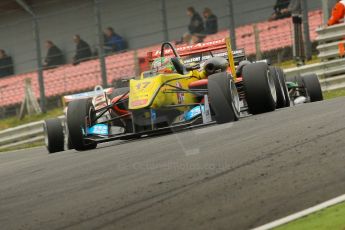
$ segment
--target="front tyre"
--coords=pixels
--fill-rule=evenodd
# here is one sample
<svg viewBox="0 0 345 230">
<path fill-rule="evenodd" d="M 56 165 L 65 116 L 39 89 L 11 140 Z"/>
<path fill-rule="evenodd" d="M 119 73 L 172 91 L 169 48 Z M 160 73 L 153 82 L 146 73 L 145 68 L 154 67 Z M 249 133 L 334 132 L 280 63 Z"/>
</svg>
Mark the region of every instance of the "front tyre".
<svg viewBox="0 0 345 230">
<path fill-rule="evenodd" d="M 97 147 L 97 143 L 89 140 L 84 140 L 84 134 L 86 131 L 86 121 L 92 119 L 95 115 L 94 108 L 90 99 L 80 99 L 82 100 L 73 101 L 68 105 L 67 118 L 67 123 L 69 134 L 69 138 L 74 149 L 79 151 L 83 151 L 93 149 Z"/>
<path fill-rule="evenodd" d="M 320 83 L 316 74 L 310 74 L 302 76 L 302 80 L 305 88 L 305 90 L 310 99 L 310 102 L 315 102 L 324 100 L 323 99 L 323 95 Z"/>
<path fill-rule="evenodd" d="M 63 127 L 60 119 L 56 118 L 52 118 L 54 119 L 49 119 L 44 121 L 43 125 L 44 131 L 44 136 L 45 144 L 49 153 L 54 153 L 64 151 L 64 136 Z"/>
<path fill-rule="evenodd" d="M 215 119 L 218 124 L 232 122 L 238 120 L 240 115 L 240 104 L 239 97 L 236 86 L 231 77 L 231 76 L 224 72 L 213 74 L 208 77 L 208 95 L 210 99 L 210 105 L 215 113 Z"/>
</svg>

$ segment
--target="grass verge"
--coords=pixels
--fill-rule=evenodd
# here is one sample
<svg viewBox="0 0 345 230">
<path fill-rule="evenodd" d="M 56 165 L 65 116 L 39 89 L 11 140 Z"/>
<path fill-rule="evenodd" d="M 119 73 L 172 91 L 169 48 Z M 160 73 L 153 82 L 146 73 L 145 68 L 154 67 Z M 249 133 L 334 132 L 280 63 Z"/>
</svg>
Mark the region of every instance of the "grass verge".
<svg viewBox="0 0 345 230">
<path fill-rule="evenodd" d="M 341 97 L 345 96 L 345 89 L 341 89 L 339 90 L 327 91 L 323 93 L 325 99 L 330 99 L 334 98 Z"/>
<path fill-rule="evenodd" d="M 8 148 L 0 149 L 0 152 L 5 152 L 18 150 L 22 149 L 31 148 L 35 147 L 44 146 L 44 141 L 37 141 L 37 142 L 25 144 L 21 145 Z"/>
<path fill-rule="evenodd" d="M 278 66 L 284 69 L 292 68 L 297 67 L 296 64 L 297 63 L 293 60 L 288 60 L 290 61 L 285 61 L 274 65 L 277 66 Z M 320 59 L 315 55 L 313 55 L 311 60 L 305 62 L 306 65 L 311 64 L 319 63 L 320 61 Z"/>
<path fill-rule="evenodd" d="M 345 202 L 337 205 L 333 206 L 310 215 L 289 223 L 274 229 L 277 230 L 302 230 L 300 229 L 307 230 L 345 230 Z"/>
<path fill-rule="evenodd" d="M 38 121 L 46 119 L 53 118 L 63 115 L 63 109 L 60 107 L 48 111 L 47 113 L 43 114 L 27 116 L 24 117 L 24 119 L 20 120 L 16 117 L 12 117 L 0 120 L 0 130 L 2 130 L 14 127 L 32 122 Z"/>
</svg>

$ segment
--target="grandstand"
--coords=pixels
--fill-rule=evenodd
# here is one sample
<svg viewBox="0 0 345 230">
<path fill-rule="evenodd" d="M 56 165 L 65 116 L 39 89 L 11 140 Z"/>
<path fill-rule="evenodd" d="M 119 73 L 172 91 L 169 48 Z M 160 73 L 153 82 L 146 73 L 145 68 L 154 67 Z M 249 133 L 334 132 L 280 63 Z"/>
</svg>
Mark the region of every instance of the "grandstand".
<svg viewBox="0 0 345 230">
<path fill-rule="evenodd" d="M 274 1 L 262 1 L 262 7 L 255 11 L 246 5 L 246 12 L 251 14 L 250 21 L 247 17 L 242 21 L 238 10 L 236 20 L 237 24 L 236 35 L 237 47 L 246 49 L 247 54 L 253 54 L 256 52 L 255 47 L 255 41 L 253 29 L 253 23 L 257 23 L 260 33 L 260 37 L 261 51 L 268 51 L 291 46 L 292 42 L 292 27 L 290 18 L 271 22 L 265 20 L 269 15 Z M 106 57 L 108 81 L 111 84 L 115 79 L 134 77 L 138 74 L 138 57 L 141 58 L 145 57 L 147 52 L 157 48 L 162 40 L 162 31 L 159 30 L 159 35 L 152 27 L 153 25 L 145 19 L 148 26 L 144 30 L 140 30 L 133 31 L 133 35 L 129 35 L 119 28 L 119 32 L 125 33 L 131 49 L 126 52 L 116 54 Z M 75 66 L 70 64 L 65 65 L 58 68 L 44 71 L 44 80 L 47 97 L 56 97 L 64 94 L 78 92 L 91 89 L 96 85 L 101 84 L 99 60 L 91 60 Z M 39 88 L 33 60 L 34 54 L 33 48 L 29 46 L 28 50 L 20 52 L 11 52 L 16 60 L 16 68 L 21 74 L 0 79 L 0 106 L 3 108 L 10 108 L 17 107 L 23 99 L 24 93 L 24 78 L 31 78 L 35 94 L 39 96 Z M 180 35 L 185 29 L 188 19 L 184 16 L 173 18 L 172 12 L 168 11 L 169 25 L 169 33 L 171 40 L 178 39 Z M 229 35 L 227 20 L 228 20 L 227 14 L 221 6 L 216 6 L 213 11 L 218 15 L 220 20 L 219 24 L 221 29 L 219 33 L 207 37 L 206 41 L 222 38 Z M 320 10 L 311 10 L 309 14 L 311 40 L 315 40 L 316 36 L 315 29 L 322 24 L 322 16 Z M 85 21 L 78 25 L 78 33 L 85 32 L 83 36 L 96 45 L 94 31 L 90 32 L 90 28 Z M 191 0 L 185 2 L 181 5 L 176 5 L 176 1 L 169 1 L 168 8 L 174 9 L 174 13 L 179 8 L 177 15 L 185 12 L 185 7 L 200 2 Z M 33 3 L 33 8 L 41 10 L 47 14 L 52 14 L 52 5 L 41 3 L 44 1 L 29 1 Z M 69 31 L 68 36 L 58 31 L 58 27 L 57 31 L 52 33 L 57 41 L 68 40 L 74 31 L 70 28 L 61 29 L 61 31 Z M 91 13 L 85 1 L 75 1 L 85 3 L 78 8 L 71 0 L 67 8 L 80 10 L 82 15 L 86 12 Z M 13 41 L 10 36 L 6 36 L 0 39 L 9 39 L 2 44 L 9 44 L 9 47 L 13 47 L 20 37 Z M 70 12 L 67 10 L 61 11 L 62 7 L 54 10 L 56 10 L 66 17 L 61 20 L 74 20 L 68 16 Z M 14 22 L 7 18 L 4 22 L 5 27 L 1 27 L 3 23 L 0 24 L 0 30 L 7 27 Z M 22 11 L 17 14 L 22 16 L 24 22 L 19 22 L 19 25 L 27 24 L 26 17 Z M 153 7 L 153 10 L 160 11 L 159 6 L 152 6 L 152 1 L 148 0 L 145 3 Z M 43 31 L 46 26 L 41 27 L 43 37 L 48 38 L 48 32 Z M 128 2 L 126 5 L 135 12 L 139 6 L 130 6 Z M 104 18 L 108 18 L 109 11 L 105 9 L 103 10 Z M 57 2 L 68 2 L 64 1 L 50 0 L 55 7 Z M 311 9 L 319 7 L 317 4 L 311 4 Z M 207 5 L 204 1 L 202 6 L 198 6 L 198 10 Z M 61 46 L 63 49 L 72 50 L 74 48 Z M 242 3 L 238 2 L 236 8 L 240 8 Z M 102 23 L 112 23 L 107 19 Z M 133 22 L 128 22 L 127 27 L 131 26 Z M 146 7 L 142 14 L 148 13 Z M 263 19 L 262 12 L 267 12 Z M 23 41 L 30 39 L 24 36 Z M 216 0 L 215 2 L 225 2 L 222 0 Z M 24 59 L 17 61 L 19 56 Z M 20 28 L 16 30 L 20 33 Z M 60 38 L 57 34 L 61 34 Z M 116 1 L 123 3 L 123 1 Z"/>
</svg>

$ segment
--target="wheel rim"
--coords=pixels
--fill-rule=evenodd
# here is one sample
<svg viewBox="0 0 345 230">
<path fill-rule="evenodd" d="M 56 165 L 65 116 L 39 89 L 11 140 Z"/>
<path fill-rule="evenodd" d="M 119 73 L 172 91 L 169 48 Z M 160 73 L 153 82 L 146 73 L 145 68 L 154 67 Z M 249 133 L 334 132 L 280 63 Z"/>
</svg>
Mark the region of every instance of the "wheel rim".
<svg viewBox="0 0 345 230">
<path fill-rule="evenodd" d="M 267 79 L 271 95 L 275 103 L 277 102 L 277 95 L 275 85 L 274 80 L 272 76 L 268 70 L 267 72 Z"/>
<path fill-rule="evenodd" d="M 240 101 L 238 92 L 236 86 L 232 80 L 230 83 L 230 89 L 232 96 L 232 104 L 235 109 L 237 113 L 240 111 Z"/>
</svg>

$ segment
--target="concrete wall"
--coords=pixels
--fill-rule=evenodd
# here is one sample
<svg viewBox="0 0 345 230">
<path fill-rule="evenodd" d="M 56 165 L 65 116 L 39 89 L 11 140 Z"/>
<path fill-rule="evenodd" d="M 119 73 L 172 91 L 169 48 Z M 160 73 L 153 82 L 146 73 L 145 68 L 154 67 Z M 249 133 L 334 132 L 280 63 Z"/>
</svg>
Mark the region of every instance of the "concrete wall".
<svg viewBox="0 0 345 230">
<path fill-rule="evenodd" d="M 33 7 L 34 11 L 40 16 L 40 27 L 42 43 L 42 49 L 45 56 L 46 49 L 43 46 L 43 41 L 48 39 L 53 40 L 66 54 L 69 62 L 72 57 L 75 49 L 72 39 L 73 34 L 79 34 L 95 49 L 97 46 L 93 4 L 93 0 L 35 0 Z M 102 0 L 102 18 L 104 26 L 111 26 L 128 40 L 130 48 L 137 48 L 158 43 L 163 41 L 161 6 L 161 0 L 142 0 L 138 1 L 122 0 Z M 30 18 L 24 11 L 19 10 L 0 15 L 0 41 L 1 47 L 14 57 L 16 72 L 19 73 L 34 70 L 36 65 L 35 60 L 35 48 L 31 30 L 32 26 Z M 229 22 L 228 0 L 166 0 L 169 34 L 169 39 L 178 39 L 183 33 L 187 31 L 186 27 L 189 21 L 185 11 L 188 6 L 193 6 L 200 12 L 206 7 L 210 7 L 219 18 L 219 24 L 220 28 L 228 28 Z M 254 22 L 265 20 L 270 16 L 275 0 L 234 0 L 236 26 L 238 26 Z M 321 7 L 321 0 L 308 0 L 309 6 L 311 10 Z"/>
</svg>

